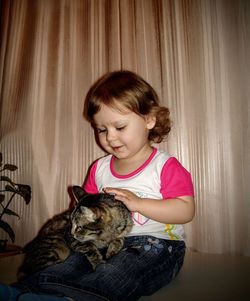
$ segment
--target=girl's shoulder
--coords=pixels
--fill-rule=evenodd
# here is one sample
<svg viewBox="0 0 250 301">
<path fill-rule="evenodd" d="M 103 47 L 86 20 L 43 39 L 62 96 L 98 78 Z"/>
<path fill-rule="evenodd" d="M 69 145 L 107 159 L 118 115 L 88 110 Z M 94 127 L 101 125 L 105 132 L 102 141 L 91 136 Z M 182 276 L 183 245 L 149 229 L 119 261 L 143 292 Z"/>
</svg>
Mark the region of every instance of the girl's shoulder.
<svg viewBox="0 0 250 301">
<path fill-rule="evenodd" d="M 109 155 L 105 155 L 99 158 L 93 163 L 93 168 L 94 166 L 95 171 L 102 169 L 103 169 L 110 166 L 112 157 L 112 155 L 108 154 Z"/>
<path fill-rule="evenodd" d="M 159 149 L 157 149 L 155 148 L 156 151 L 155 152 L 154 160 L 160 163 L 164 164 L 171 158 L 172 158 L 174 157 L 170 155 L 170 154 L 163 150 Z"/>
<path fill-rule="evenodd" d="M 162 173 L 166 172 L 175 171 L 173 170 L 180 171 L 185 173 L 189 173 L 189 172 L 176 157 L 173 156 L 162 150 L 157 150 L 156 156 L 155 157 L 157 164 L 161 166 L 161 171 Z"/>
<path fill-rule="evenodd" d="M 110 163 L 111 159 L 112 159 L 112 155 L 110 154 L 106 154 L 108 155 L 105 155 L 101 157 L 96 160 L 96 164 L 100 165 L 101 164 L 106 163 Z"/>
</svg>

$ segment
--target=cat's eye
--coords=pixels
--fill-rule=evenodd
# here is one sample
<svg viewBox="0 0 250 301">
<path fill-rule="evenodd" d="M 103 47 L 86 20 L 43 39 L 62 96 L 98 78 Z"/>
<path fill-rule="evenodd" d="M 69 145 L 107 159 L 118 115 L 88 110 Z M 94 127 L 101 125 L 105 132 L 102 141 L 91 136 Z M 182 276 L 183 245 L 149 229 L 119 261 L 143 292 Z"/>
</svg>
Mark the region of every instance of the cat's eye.
<svg viewBox="0 0 250 301">
<path fill-rule="evenodd" d="M 81 226 L 77 226 L 76 228 L 76 232 L 81 232 L 83 229 L 83 227 Z"/>
<path fill-rule="evenodd" d="M 102 219 L 97 219 L 99 220 L 94 221 L 96 222 L 90 223 L 84 226 L 85 229 L 96 231 L 96 230 L 100 230 L 102 227 L 101 222 L 100 224 L 101 220 Z"/>
</svg>

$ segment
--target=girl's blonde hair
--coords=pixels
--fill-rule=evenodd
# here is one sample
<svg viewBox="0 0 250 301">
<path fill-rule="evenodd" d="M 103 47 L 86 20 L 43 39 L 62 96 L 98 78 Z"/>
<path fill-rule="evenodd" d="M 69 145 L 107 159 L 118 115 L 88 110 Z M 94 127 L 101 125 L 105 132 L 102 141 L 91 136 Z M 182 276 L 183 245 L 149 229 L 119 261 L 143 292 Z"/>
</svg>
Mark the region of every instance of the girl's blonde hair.
<svg viewBox="0 0 250 301">
<path fill-rule="evenodd" d="M 159 100 L 156 92 L 145 80 L 138 75 L 130 71 L 115 71 L 106 74 L 96 81 L 87 93 L 84 105 L 84 110 L 83 115 L 89 122 L 93 123 L 93 117 L 100 109 L 102 104 L 112 107 L 120 111 L 124 111 L 125 108 L 141 116 L 151 115 L 156 117 L 156 123 L 153 129 L 150 130 L 148 140 L 154 142 L 159 143 L 167 136 L 171 129 L 171 122 L 169 118 L 169 109 L 159 105 Z"/>
</svg>

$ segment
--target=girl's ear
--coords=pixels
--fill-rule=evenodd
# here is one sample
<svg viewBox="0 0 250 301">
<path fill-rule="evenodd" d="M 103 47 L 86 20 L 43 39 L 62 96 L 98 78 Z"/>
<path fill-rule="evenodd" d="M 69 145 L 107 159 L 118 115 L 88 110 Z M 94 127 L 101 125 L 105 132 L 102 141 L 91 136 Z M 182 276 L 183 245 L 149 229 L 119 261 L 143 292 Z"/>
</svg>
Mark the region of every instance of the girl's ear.
<svg viewBox="0 0 250 301">
<path fill-rule="evenodd" d="M 149 130 L 153 129 L 156 123 L 156 116 L 155 116 L 151 114 L 150 114 L 146 116 L 146 126 L 148 130 Z"/>
<path fill-rule="evenodd" d="M 78 186 L 73 186 L 72 188 L 72 192 L 75 199 L 77 203 L 86 195 L 86 193 L 83 189 L 82 187 Z"/>
</svg>

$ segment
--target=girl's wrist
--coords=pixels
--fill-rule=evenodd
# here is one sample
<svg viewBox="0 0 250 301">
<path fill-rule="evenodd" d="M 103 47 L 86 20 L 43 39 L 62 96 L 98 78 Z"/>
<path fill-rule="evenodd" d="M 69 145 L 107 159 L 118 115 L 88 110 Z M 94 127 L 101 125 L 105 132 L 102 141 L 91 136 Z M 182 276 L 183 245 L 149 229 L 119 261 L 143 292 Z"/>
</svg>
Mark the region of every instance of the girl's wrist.
<svg viewBox="0 0 250 301">
<path fill-rule="evenodd" d="M 147 200 L 149 199 L 143 198 L 138 197 L 136 204 L 136 206 L 134 207 L 136 207 L 134 211 L 139 213 L 142 214 L 143 214 L 143 207 L 144 209 L 146 205 L 147 207 Z"/>
</svg>

